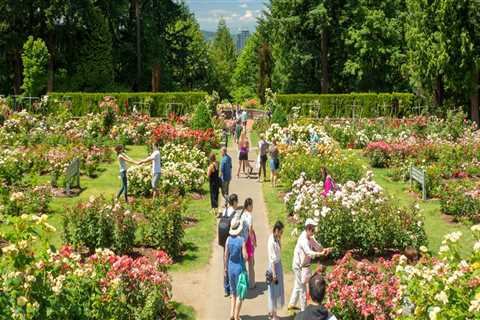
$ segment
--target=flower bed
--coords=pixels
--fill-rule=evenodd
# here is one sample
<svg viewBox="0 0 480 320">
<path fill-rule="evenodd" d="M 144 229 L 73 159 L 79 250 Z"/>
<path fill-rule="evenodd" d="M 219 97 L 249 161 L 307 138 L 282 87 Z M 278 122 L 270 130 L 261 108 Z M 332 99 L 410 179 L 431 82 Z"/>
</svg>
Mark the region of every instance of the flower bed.
<svg viewBox="0 0 480 320">
<path fill-rule="evenodd" d="M 109 250 L 97 249 L 95 254 L 83 259 L 69 247 L 64 247 L 58 251 L 49 251 L 44 255 L 39 255 L 33 244 L 36 239 L 38 229 L 52 229 L 45 216 L 26 216 L 10 219 L 15 231 L 7 234 L 8 245 L 2 248 L 0 276 L 0 319 L 123 319 L 127 320 L 140 319 L 172 319 L 174 315 L 170 302 L 171 296 L 171 284 L 165 268 L 172 260 L 163 252 L 157 252 L 155 260 L 151 261 L 144 257 L 134 259 L 127 256 L 117 256 Z"/>
<path fill-rule="evenodd" d="M 316 232 L 317 238 L 323 245 L 334 248 L 336 256 L 348 250 L 355 250 L 364 255 L 381 254 L 391 251 L 404 250 L 408 248 L 418 248 L 427 242 L 422 219 L 416 207 L 405 208 L 397 207 L 392 200 L 385 195 L 381 187 L 372 180 L 373 175 L 369 173 L 357 183 L 350 181 L 342 185 L 338 185 L 339 189 L 329 196 L 325 197 L 321 196 L 323 189 L 322 183 L 316 183 L 309 181 L 303 176 L 293 183 L 291 192 L 285 196 L 286 208 L 293 213 L 295 219 L 302 225 L 307 218 L 312 218 L 319 223 Z"/>
<path fill-rule="evenodd" d="M 206 180 L 206 174 L 207 158 L 204 152 L 194 147 L 190 148 L 185 145 L 179 145 L 171 143 L 167 143 L 162 147 L 160 151 L 162 162 L 162 171 L 160 181 L 160 189 L 164 192 L 171 192 L 176 190 L 183 194 L 190 191 L 198 190 L 202 187 Z M 149 195 L 151 192 L 151 171 L 150 166 L 145 165 L 141 166 L 133 166 L 128 169 L 129 188 L 129 192 L 136 195 Z"/>
</svg>

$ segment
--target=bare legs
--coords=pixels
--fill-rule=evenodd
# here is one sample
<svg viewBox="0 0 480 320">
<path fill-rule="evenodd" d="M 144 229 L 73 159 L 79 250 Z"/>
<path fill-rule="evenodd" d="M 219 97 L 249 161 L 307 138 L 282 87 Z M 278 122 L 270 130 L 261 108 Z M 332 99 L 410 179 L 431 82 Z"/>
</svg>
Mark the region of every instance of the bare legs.
<svg viewBox="0 0 480 320">
<path fill-rule="evenodd" d="M 248 270 L 249 288 L 251 289 L 255 288 L 255 275 L 254 264 L 255 264 L 254 260 L 254 256 L 252 255 L 253 256 L 249 258 L 248 263 Z"/>
<path fill-rule="evenodd" d="M 232 294 L 231 299 L 231 306 L 230 319 L 239 320 L 240 320 L 240 311 L 242 304 L 242 300 L 236 296 Z"/>
<path fill-rule="evenodd" d="M 277 179 L 277 173 L 276 171 L 272 171 L 271 174 L 271 179 L 272 187 L 276 187 Z"/>
</svg>

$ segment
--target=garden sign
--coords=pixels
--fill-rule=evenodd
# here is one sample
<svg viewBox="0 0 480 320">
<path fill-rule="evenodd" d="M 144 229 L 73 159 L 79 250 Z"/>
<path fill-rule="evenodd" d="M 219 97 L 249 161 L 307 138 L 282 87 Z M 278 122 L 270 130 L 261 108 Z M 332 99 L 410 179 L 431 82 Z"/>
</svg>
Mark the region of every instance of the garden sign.
<svg viewBox="0 0 480 320">
<path fill-rule="evenodd" d="M 410 184 L 414 180 L 421 184 L 422 190 L 422 198 L 423 200 L 427 200 L 426 187 L 426 182 L 425 171 L 417 168 L 413 166 L 411 166 L 410 171 Z"/>
</svg>

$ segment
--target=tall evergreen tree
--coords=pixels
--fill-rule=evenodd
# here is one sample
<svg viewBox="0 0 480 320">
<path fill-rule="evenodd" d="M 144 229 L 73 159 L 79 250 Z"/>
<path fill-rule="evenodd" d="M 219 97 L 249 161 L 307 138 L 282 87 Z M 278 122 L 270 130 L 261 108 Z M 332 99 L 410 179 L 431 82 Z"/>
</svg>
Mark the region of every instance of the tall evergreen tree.
<svg viewBox="0 0 480 320">
<path fill-rule="evenodd" d="M 215 76 L 218 82 L 218 92 L 222 98 L 229 97 L 230 93 L 232 90 L 232 77 L 236 63 L 236 51 L 233 39 L 226 25 L 225 20 L 221 19 L 218 25 L 216 35 L 210 48 L 210 56 L 212 60 L 215 72 Z"/>
<path fill-rule="evenodd" d="M 259 38 L 258 34 L 254 33 L 248 40 L 245 46 L 238 57 L 235 69 L 233 74 L 232 81 L 233 88 L 231 94 L 235 101 L 242 102 L 245 100 L 256 96 L 256 92 L 259 75 L 260 65 L 259 67 L 258 51 L 260 47 Z"/>
</svg>

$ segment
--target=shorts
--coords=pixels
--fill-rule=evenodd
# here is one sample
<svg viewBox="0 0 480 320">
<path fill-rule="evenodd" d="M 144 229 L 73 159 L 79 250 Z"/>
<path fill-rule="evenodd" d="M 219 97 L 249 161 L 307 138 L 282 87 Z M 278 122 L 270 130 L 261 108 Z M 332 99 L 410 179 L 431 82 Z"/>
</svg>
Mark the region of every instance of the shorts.
<svg viewBox="0 0 480 320">
<path fill-rule="evenodd" d="M 280 165 L 279 159 L 275 158 L 276 159 L 270 159 L 270 168 L 272 172 L 274 172 L 278 170 Z"/>
<path fill-rule="evenodd" d="M 262 155 L 261 154 L 260 159 L 261 164 L 265 164 L 266 163 L 268 158 L 267 159 L 267 155 Z"/>
<path fill-rule="evenodd" d="M 157 189 L 159 184 L 160 178 L 160 173 L 154 173 L 152 177 L 152 179 L 151 184 L 153 189 Z"/>
<path fill-rule="evenodd" d="M 240 152 L 239 155 L 239 160 L 244 160 L 248 161 L 248 153 L 244 152 Z"/>
</svg>

